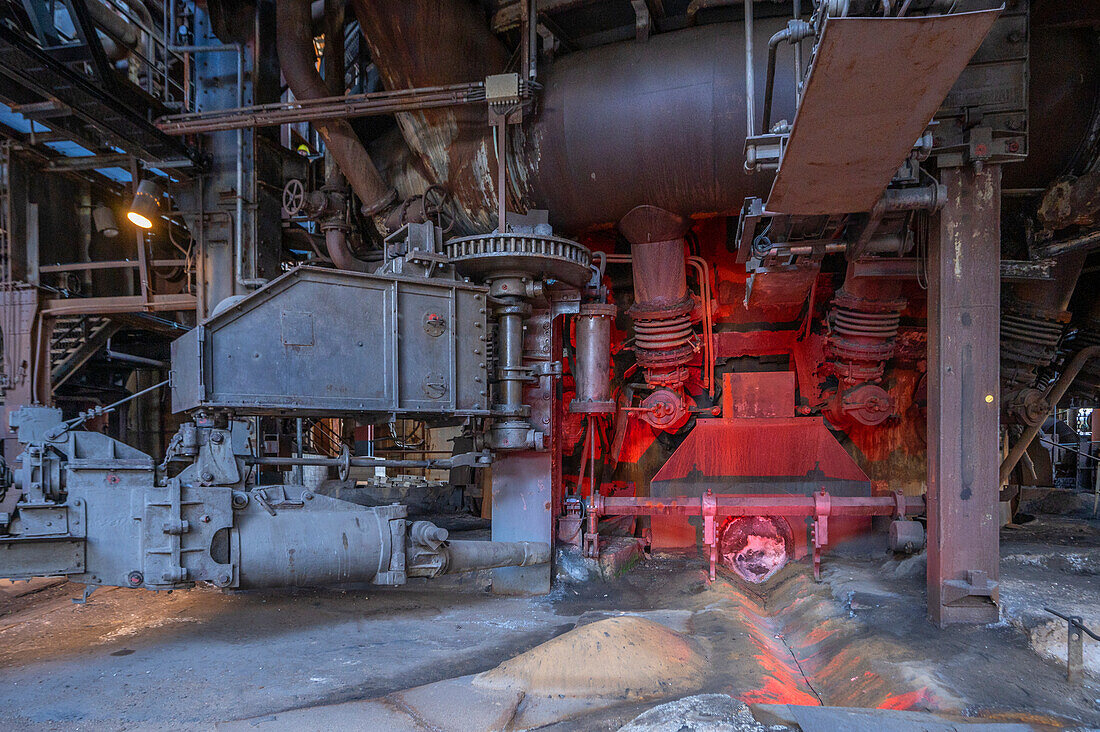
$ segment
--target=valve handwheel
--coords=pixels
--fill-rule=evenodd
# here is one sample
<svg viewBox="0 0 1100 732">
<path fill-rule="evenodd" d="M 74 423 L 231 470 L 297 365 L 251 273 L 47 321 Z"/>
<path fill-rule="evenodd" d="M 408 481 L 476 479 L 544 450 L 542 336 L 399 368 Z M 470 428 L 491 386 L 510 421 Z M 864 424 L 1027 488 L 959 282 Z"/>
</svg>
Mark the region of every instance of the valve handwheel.
<svg viewBox="0 0 1100 732">
<path fill-rule="evenodd" d="M 283 187 L 282 202 L 283 211 L 289 216 L 293 217 L 299 215 L 302 211 L 305 205 L 305 190 L 302 181 L 298 179 L 289 179 Z"/>
<path fill-rule="evenodd" d="M 425 216 L 429 219 L 433 220 L 444 234 L 448 233 L 454 226 L 455 218 L 450 206 L 450 196 L 442 186 L 432 185 L 426 189 L 423 195 L 423 207 Z"/>
</svg>

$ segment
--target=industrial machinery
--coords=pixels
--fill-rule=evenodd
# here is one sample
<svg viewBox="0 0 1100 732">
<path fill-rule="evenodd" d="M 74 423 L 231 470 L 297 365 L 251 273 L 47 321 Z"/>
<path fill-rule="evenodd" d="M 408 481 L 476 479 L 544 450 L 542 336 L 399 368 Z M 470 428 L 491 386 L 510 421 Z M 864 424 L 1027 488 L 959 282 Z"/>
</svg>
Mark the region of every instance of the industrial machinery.
<svg viewBox="0 0 1100 732">
<path fill-rule="evenodd" d="M 362 581 L 400 585 L 406 578 L 487 567 L 496 593 L 548 592 L 555 545 L 596 558 L 607 534 L 626 534 L 656 549 L 703 549 L 709 567 L 758 583 L 805 555 L 819 572 L 824 548 L 886 520 L 893 551 L 928 551 L 929 614 L 939 623 L 996 618 L 999 503 L 1036 476 L 1032 443 L 1045 417 L 1064 398 L 1095 399 L 1096 277 L 1085 261 L 1096 244 L 1099 85 L 1094 14 L 1044 0 L 904 0 L 545 2 L 541 0 L 389 0 L 172 3 L 70 0 L 50 19 L 31 1 L 9 4 L 0 33 L 0 71 L 21 88 L 0 96 L 33 121 L 10 155 L 9 183 L 28 186 L 7 228 L 35 244 L 30 255 L 5 241 L 4 338 L 7 486 L 0 503 L 0 576 L 65 574 L 85 582 L 167 590 L 204 582 L 231 589 Z M 398 504 L 358 505 L 326 495 L 304 477 L 313 468 L 370 492 L 388 468 L 446 477 L 491 524 L 491 541 L 461 541 Z M 95 363 L 119 380 L 150 369 L 171 392 L 150 445 L 129 447 L 113 414 L 141 415 L 150 391 L 117 387 L 118 405 L 75 375 Z M 87 202 L 86 247 L 73 252 L 33 173 L 40 169 L 92 177 L 63 191 Z M 31 153 L 40 124 L 84 141 L 93 160 Z M 84 317 L 74 351 L 51 362 L 51 340 L 66 316 Z M 111 212 L 126 205 L 136 226 L 137 258 L 114 242 Z M 104 170 L 123 164 L 131 192 L 104 183 Z M 124 336 L 157 346 L 129 355 L 110 346 Z M 157 6 L 148 18 L 130 18 L 121 6 Z M 104 265 L 94 249 L 120 253 Z"/>
</svg>

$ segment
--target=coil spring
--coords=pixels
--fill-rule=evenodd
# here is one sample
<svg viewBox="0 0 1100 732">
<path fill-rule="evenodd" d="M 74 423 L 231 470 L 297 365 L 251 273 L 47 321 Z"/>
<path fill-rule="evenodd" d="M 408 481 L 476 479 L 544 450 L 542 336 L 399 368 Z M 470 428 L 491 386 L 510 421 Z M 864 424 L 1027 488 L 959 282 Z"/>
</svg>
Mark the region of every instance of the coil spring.
<svg viewBox="0 0 1100 732">
<path fill-rule="evenodd" d="M 900 321 L 900 309 L 880 312 L 869 312 L 847 307 L 837 306 L 832 313 L 830 344 L 835 355 L 840 359 L 860 361 L 885 361 L 893 355 L 895 339 Z"/>
<path fill-rule="evenodd" d="M 684 363 L 689 360 L 695 349 L 694 342 L 694 333 L 689 315 L 685 313 L 664 319 L 647 319 L 634 321 L 635 340 L 634 345 L 637 361 L 644 366 L 666 366 Z"/>
<path fill-rule="evenodd" d="M 1002 359 L 1033 366 L 1044 366 L 1049 364 L 1054 358 L 1065 327 L 1064 323 L 1059 320 L 1028 315 L 1016 312 L 1006 311 L 1002 313 L 1000 327 L 1001 349 Z"/>
</svg>

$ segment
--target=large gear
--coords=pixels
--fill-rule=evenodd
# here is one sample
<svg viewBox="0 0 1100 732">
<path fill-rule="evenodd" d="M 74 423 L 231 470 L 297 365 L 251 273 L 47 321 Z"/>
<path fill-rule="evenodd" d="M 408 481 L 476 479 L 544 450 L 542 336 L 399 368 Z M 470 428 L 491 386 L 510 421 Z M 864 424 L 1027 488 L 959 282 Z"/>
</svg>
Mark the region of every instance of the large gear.
<svg viewBox="0 0 1100 732">
<path fill-rule="evenodd" d="M 481 278 L 507 273 L 524 273 L 540 278 L 553 278 L 576 287 L 583 286 L 590 278 L 591 252 L 580 243 L 548 234 L 511 232 L 506 234 L 496 233 L 451 239 L 445 243 L 445 251 L 460 274 Z"/>
</svg>

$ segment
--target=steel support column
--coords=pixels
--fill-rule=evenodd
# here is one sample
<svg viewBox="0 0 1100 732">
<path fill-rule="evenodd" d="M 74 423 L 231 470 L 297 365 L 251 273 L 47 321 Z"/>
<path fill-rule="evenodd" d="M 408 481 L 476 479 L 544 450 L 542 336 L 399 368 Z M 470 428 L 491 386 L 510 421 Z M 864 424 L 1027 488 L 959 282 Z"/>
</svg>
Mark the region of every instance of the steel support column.
<svg viewBox="0 0 1100 732">
<path fill-rule="evenodd" d="M 962 622 L 982 623 L 997 622 L 999 614 L 997 582 L 999 555 L 999 425 L 1000 191 L 1001 169 L 991 165 L 979 170 L 970 166 L 944 169 L 941 180 L 947 189 L 947 202 L 931 225 L 928 267 L 929 290 L 928 305 L 928 556 L 927 571 L 928 605 L 931 620 L 939 626 Z"/>
<path fill-rule="evenodd" d="M 561 400 L 560 376 L 545 374 L 523 388 L 523 402 L 531 406 L 530 420 L 533 427 L 544 434 L 544 451 L 527 450 L 503 453 L 494 463 L 492 469 L 492 541 L 537 541 L 552 544 L 553 513 L 561 478 L 561 466 L 558 458 L 560 425 L 554 408 Z M 552 318 L 550 311 L 536 310 L 525 322 L 523 365 L 530 366 L 552 362 L 555 354 L 561 354 L 561 318 Z M 534 566 L 493 569 L 492 589 L 495 594 L 546 594 L 550 589 L 552 563 Z"/>
</svg>

